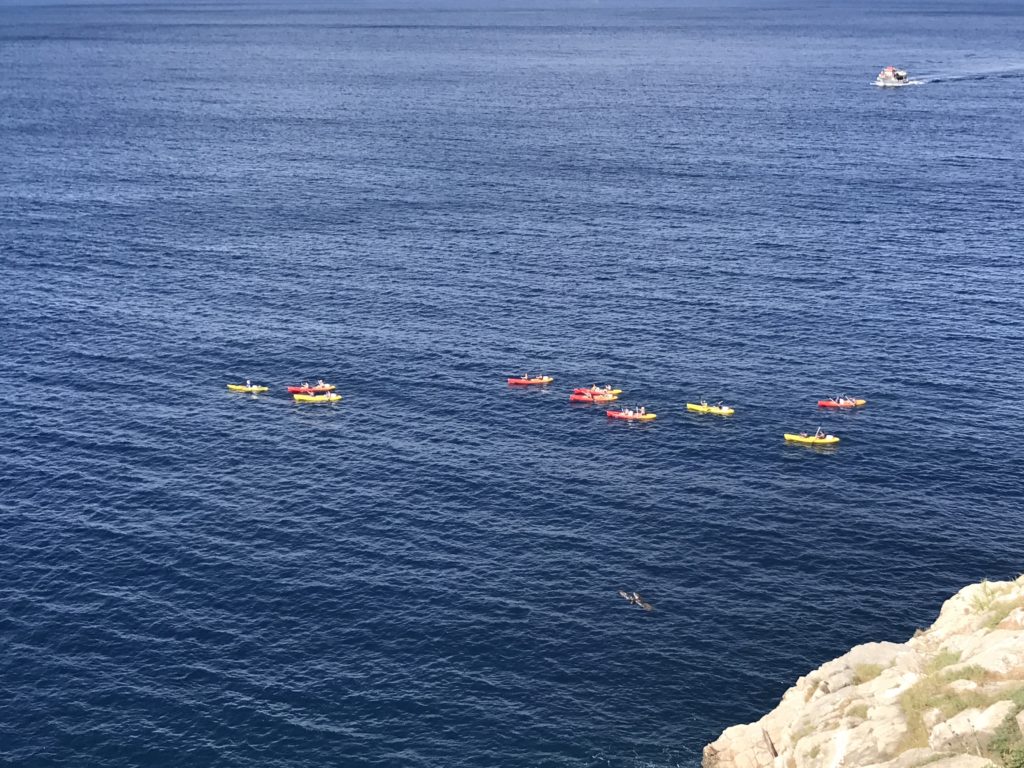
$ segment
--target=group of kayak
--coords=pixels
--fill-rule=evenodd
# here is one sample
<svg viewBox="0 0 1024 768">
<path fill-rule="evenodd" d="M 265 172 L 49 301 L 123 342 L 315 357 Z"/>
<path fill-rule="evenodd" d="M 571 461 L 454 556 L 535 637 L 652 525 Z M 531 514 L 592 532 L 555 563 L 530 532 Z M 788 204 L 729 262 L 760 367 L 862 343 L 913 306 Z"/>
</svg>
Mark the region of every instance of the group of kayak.
<svg viewBox="0 0 1024 768">
<path fill-rule="evenodd" d="M 570 402 L 603 404 L 615 402 L 622 391 L 609 385 L 599 386 L 593 384 L 588 387 L 574 389 L 569 398 Z M 784 441 L 811 445 L 825 446 L 837 444 L 840 439 L 836 436 L 827 433 L 819 427 L 813 435 L 806 432 L 792 433 L 784 433 Z M 605 414 L 610 418 L 631 421 L 650 421 L 656 419 L 656 414 L 647 412 L 645 405 L 632 408 L 608 409 Z M 685 403 L 688 412 L 726 416 L 732 416 L 736 410 L 720 401 L 712 404 L 703 399 L 696 403 Z M 866 400 L 842 394 L 817 401 L 818 406 L 824 408 L 854 408 L 866 405 Z M 555 380 L 550 376 L 532 376 L 525 373 L 523 376 L 511 377 L 507 379 L 508 384 L 514 386 L 548 385 Z"/>
<path fill-rule="evenodd" d="M 342 395 L 335 392 L 336 386 L 319 378 L 314 385 L 306 381 L 301 384 L 286 386 L 287 391 L 297 403 L 333 403 L 343 400 Z M 617 401 L 622 390 L 609 385 L 601 386 L 593 384 L 587 387 L 575 388 L 569 396 L 569 402 L 588 404 L 609 404 Z M 644 422 L 656 420 L 657 416 L 647 410 L 646 406 L 638 405 L 632 408 L 624 407 L 605 410 L 609 419 Z M 819 427 L 815 433 L 784 433 L 784 439 L 788 442 L 816 445 L 833 445 L 839 442 L 839 438 L 825 432 Z M 736 410 L 720 401 L 713 404 L 702 399 L 696 403 L 686 403 L 687 412 L 724 416 L 732 416 Z M 867 400 L 842 394 L 817 401 L 818 406 L 824 408 L 854 408 L 864 406 Z M 507 378 L 508 384 L 514 386 L 546 386 L 554 381 L 554 377 L 525 375 Z M 227 384 L 229 391 L 256 395 L 270 390 L 268 386 L 255 384 L 248 378 L 244 384 Z"/>
<path fill-rule="evenodd" d="M 588 387 L 575 389 L 569 398 L 570 402 L 602 404 L 617 401 L 622 391 L 609 385 L 602 387 L 592 385 Z M 645 406 L 638 405 L 633 408 L 625 407 L 606 410 L 607 418 L 630 421 L 651 421 L 657 418 L 656 414 L 648 412 Z"/>
<path fill-rule="evenodd" d="M 617 400 L 622 391 L 621 389 L 613 389 L 610 384 L 603 387 L 594 385 L 584 388 L 578 388 L 573 391 L 569 398 L 570 402 L 593 403 L 604 403 L 613 402 Z"/>
<path fill-rule="evenodd" d="M 806 432 L 784 434 L 785 441 L 820 446 L 830 446 L 839 442 L 840 438 L 825 432 L 819 427 L 813 435 Z M 866 399 L 856 398 L 844 394 L 834 397 L 818 400 L 818 406 L 824 408 L 854 408 L 866 405 Z"/>
<path fill-rule="evenodd" d="M 331 403 L 341 401 L 344 397 L 334 391 L 337 387 L 319 378 L 314 385 L 307 381 L 299 385 L 291 385 L 286 387 L 288 393 L 292 395 L 295 402 L 304 403 Z M 252 383 L 249 379 L 245 384 L 228 384 L 227 389 L 234 392 L 257 394 L 269 391 L 269 387 Z"/>
<path fill-rule="evenodd" d="M 575 388 L 569 396 L 569 401 L 575 403 L 598 404 L 608 404 L 616 401 L 623 390 L 614 388 L 610 385 L 600 386 L 593 384 L 587 387 Z M 633 408 L 622 408 L 605 410 L 608 418 L 630 421 L 651 421 L 657 418 L 656 414 L 648 412 L 645 406 L 637 406 Z M 532 376 L 525 374 L 518 377 L 511 377 L 507 379 L 508 384 L 514 386 L 547 385 L 555 380 L 550 376 Z"/>
</svg>

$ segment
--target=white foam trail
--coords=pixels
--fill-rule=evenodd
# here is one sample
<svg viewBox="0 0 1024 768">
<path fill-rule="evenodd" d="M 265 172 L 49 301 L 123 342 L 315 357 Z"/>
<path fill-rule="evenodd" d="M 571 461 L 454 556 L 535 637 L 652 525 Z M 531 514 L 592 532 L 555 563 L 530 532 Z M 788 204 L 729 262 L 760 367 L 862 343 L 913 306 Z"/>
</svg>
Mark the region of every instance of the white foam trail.
<svg viewBox="0 0 1024 768">
<path fill-rule="evenodd" d="M 946 74 L 942 73 L 924 76 L 920 81 L 926 83 L 953 82 L 981 80 L 995 78 L 1011 78 L 1024 76 L 1024 65 L 1016 65 L 1009 67 L 1004 67 L 967 73 L 956 73 Z"/>
</svg>

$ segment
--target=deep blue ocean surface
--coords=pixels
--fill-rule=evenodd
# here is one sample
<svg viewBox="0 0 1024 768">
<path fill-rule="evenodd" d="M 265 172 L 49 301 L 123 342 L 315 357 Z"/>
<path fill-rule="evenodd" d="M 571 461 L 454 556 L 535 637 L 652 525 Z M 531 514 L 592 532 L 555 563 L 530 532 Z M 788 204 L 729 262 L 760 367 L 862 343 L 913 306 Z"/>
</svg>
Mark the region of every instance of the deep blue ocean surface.
<svg viewBox="0 0 1024 768">
<path fill-rule="evenodd" d="M 1024 5 L 1016 2 L 718 3 L 705 0 L 458 2 L 28 4 L 4 1 L 0 7 L 0 758 L 2 766 L 171 766 L 690 767 L 724 726 L 759 717 L 798 676 L 860 641 L 908 638 L 961 585 L 1024 571 L 1024 406 Z M 567 403 L 572 386 L 612 382 L 659 415 L 652 425 L 611 424 L 599 409 Z M 295 406 L 282 387 L 318 375 L 340 385 L 341 405 Z M 830 454 L 784 445 L 781 433 L 821 426 L 843 438 Z M 906 67 L 923 85 L 880 90 L 869 83 L 884 64 Z M 819 413 L 814 401 L 843 390 L 870 399 L 859 412 Z M 684 403 L 702 396 L 736 405 L 730 420 L 687 415 Z M 547 389 L 513 390 L 504 377 L 528 371 L 557 377 Z M 259 398 L 227 393 L 224 384 L 251 378 L 273 387 Z M 617 589 L 637 590 L 655 606 L 648 614 L 623 602 Z"/>
</svg>

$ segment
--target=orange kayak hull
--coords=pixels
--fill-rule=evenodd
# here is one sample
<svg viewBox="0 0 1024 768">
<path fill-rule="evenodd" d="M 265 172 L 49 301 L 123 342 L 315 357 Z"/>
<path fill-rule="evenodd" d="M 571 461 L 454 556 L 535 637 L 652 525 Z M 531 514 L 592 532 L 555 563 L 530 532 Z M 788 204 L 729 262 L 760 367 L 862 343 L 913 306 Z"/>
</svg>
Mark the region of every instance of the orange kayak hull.
<svg viewBox="0 0 1024 768">
<path fill-rule="evenodd" d="M 607 394 L 598 395 L 596 394 L 584 394 L 579 392 L 575 392 L 569 396 L 570 402 L 589 403 L 604 403 L 613 402 L 618 399 L 617 395 Z"/>
<path fill-rule="evenodd" d="M 630 421 L 651 421 L 656 418 L 656 414 L 650 413 L 641 414 L 635 413 L 627 413 L 623 411 L 608 410 L 606 413 L 609 418 Z"/>
</svg>

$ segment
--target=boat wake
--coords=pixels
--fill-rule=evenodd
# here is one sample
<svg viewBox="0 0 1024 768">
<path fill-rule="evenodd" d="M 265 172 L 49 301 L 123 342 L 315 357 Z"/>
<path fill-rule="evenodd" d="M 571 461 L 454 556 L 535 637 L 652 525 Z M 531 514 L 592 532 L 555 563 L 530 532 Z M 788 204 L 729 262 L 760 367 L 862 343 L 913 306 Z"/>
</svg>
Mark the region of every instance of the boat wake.
<svg viewBox="0 0 1024 768">
<path fill-rule="evenodd" d="M 919 83 L 936 83 L 970 81 L 976 81 L 992 79 L 1019 78 L 1024 77 L 1024 64 L 1012 67 L 988 70 L 968 73 L 938 74 L 920 78 Z"/>
</svg>

